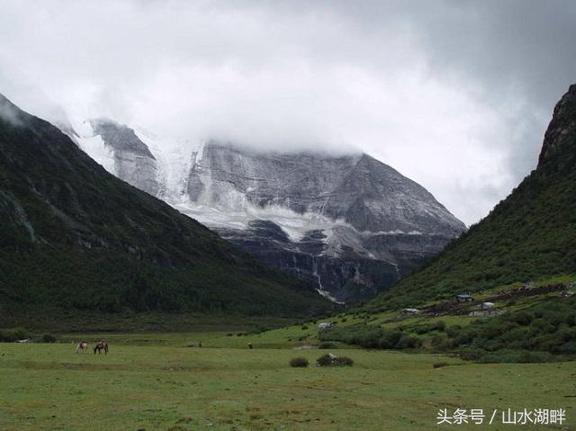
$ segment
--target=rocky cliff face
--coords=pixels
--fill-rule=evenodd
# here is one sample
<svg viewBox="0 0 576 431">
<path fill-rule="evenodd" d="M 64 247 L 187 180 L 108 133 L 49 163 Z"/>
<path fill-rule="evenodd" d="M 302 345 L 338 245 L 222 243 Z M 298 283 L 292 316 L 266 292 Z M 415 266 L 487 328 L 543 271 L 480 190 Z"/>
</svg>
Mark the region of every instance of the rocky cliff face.
<svg viewBox="0 0 576 431">
<path fill-rule="evenodd" d="M 556 164 L 559 168 L 574 160 L 575 155 L 574 136 L 576 133 L 576 84 L 570 86 L 568 91 L 560 100 L 555 107 L 552 119 L 545 134 L 543 145 L 539 158 L 538 168 L 542 169 L 546 165 Z"/>
<path fill-rule="evenodd" d="M 114 149 L 114 173 L 144 190 L 151 171 L 148 165 L 125 162 L 127 152 L 160 164 L 156 178 L 172 178 L 169 182 L 148 188 L 180 210 L 217 231 L 224 238 L 236 244 L 269 265 L 287 271 L 314 282 L 322 294 L 336 301 L 349 302 L 372 297 L 421 265 L 425 260 L 441 251 L 446 244 L 465 230 L 465 226 L 420 185 L 402 175 L 392 168 L 365 154 L 355 154 L 337 157 L 310 153 L 285 154 L 257 152 L 217 142 L 208 142 L 192 152 L 186 164 L 170 163 L 167 155 L 150 153 L 149 149 L 134 144 L 134 135 L 116 126 L 105 129 L 94 127 L 107 146 Z M 120 162 L 129 167 L 123 170 L 116 167 Z"/>
<path fill-rule="evenodd" d="M 316 154 L 260 154 L 212 142 L 207 144 L 195 159 L 188 182 L 188 193 L 192 201 L 203 201 L 215 206 L 227 207 L 238 205 L 232 197 L 239 197 L 258 207 L 278 206 L 289 209 L 298 214 L 315 214 L 335 220 L 342 220 L 360 232 L 390 232 L 395 231 L 454 236 L 464 231 L 464 225 L 440 204 L 424 188 L 402 175 L 392 168 L 365 154 L 336 157 L 324 156 Z"/>
<path fill-rule="evenodd" d="M 132 185 L 154 196 L 158 194 L 160 189 L 158 177 L 158 165 L 156 159 L 148 147 L 136 134 L 133 129 L 110 120 L 104 119 L 99 119 L 90 121 L 94 136 L 92 138 L 99 137 L 103 143 L 109 150 L 113 159 L 113 163 L 109 168 L 112 173 Z"/>
<path fill-rule="evenodd" d="M 316 281 L 321 292 L 334 300 L 350 302 L 371 297 L 421 265 L 426 259 L 436 254 L 452 239 L 464 231 L 465 227 L 425 189 L 388 166 L 365 154 L 359 154 L 337 157 L 315 154 L 263 154 L 211 141 L 194 155 L 186 187 L 190 205 L 180 205 L 181 210 L 190 212 L 204 223 L 214 228 L 225 238 L 240 246 L 268 264 Z M 202 208 L 212 208 L 216 213 L 212 215 Z"/>
</svg>

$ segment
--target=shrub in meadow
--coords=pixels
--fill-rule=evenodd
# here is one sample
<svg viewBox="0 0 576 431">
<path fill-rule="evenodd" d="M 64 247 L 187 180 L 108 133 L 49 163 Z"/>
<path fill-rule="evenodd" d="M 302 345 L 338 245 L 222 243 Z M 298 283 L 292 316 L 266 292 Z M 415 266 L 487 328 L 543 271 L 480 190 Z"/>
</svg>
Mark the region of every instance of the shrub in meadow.
<svg viewBox="0 0 576 431">
<path fill-rule="evenodd" d="M 41 342 L 46 343 L 54 343 L 57 341 L 56 337 L 50 334 L 44 334 L 41 339 Z"/>
<path fill-rule="evenodd" d="M 352 359 L 344 356 L 337 357 L 337 356 L 330 354 L 325 354 L 318 358 L 316 362 L 317 362 L 318 366 L 324 367 L 329 366 L 352 366 L 354 362 Z"/>
<path fill-rule="evenodd" d="M 355 363 L 354 362 L 351 358 L 343 356 L 338 357 L 334 358 L 333 363 L 334 366 L 351 366 Z"/>
<path fill-rule="evenodd" d="M 309 363 L 309 362 L 306 358 L 302 357 L 298 357 L 291 359 L 289 363 L 291 367 L 304 368 L 308 367 Z"/>
</svg>

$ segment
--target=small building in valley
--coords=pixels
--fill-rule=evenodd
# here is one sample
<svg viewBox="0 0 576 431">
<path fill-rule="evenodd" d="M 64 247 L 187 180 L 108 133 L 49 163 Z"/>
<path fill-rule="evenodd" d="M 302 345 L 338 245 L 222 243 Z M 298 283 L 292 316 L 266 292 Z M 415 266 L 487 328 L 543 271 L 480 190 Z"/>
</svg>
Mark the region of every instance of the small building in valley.
<svg viewBox="0 0 576 431">
<path fill-rule="evenodd" d="M 405 308 L 402 310 L 402 314 L 406 315 L 410 315 L 419 314 L 420 312 L 421 311 L 415 308 Z"/>
<path fill-rule="evenodd" d="M 325 330 L 333 327 L 334 326 L 334 322 L 322 322 L 318 324 L 319 331 L 320 330 Z"/>
<path fill-rule="evenodd" d="M 460 303 L 471 302 L 473 301 L 473 297 L 468 293 L 463 293 L 456 295 L 456 301 Z"/>
</svg>

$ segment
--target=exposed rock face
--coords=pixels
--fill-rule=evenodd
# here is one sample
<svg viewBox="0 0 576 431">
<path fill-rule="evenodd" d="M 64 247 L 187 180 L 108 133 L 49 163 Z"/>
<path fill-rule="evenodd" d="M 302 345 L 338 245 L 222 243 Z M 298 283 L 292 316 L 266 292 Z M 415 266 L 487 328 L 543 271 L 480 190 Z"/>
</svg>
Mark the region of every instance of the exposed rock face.
<svg viewBox="0 0 576 431">
<path fill-rule="evenodd" d="M 263 154 L 211 141 L 194 155 L 186 188 L 191 205 L 178 207 L 215 229 L 225 238 L 240 246 L 268 264 L 316 281 L 321 292 L 334 300 L 348 302 L 372 297 L 418 267 L 428 258 L 436 254 L 452 239 L 464 231 L 466 227 L 440 204 L 425 189 L 388 166 L 365 154 L 337 157 L 315 154 Z M 214 212 L 204 210 L 210 207 Z"/>
<path fill-rule="evenodd" d="M 425 260 L 441 251 L 446 244 L 465 230 L 465 225 L 458 220 L 425 189 L 392 168 L 365 154 L 355 154 L 336 157 L 322 154 L 302 153 L 291 154 L 263 153 L 216 142 L 206 143 L 191 153 L 188 164 L 170 160 L 167 154 L 153 154 L 133 130 L 110 122 L 93 127 L 107 146 L 114 149 L 114 173 L 129 182 L 164 199 L 178 209 L 214 229 L 224 238 L 236 244 L 271 266 L 294 273 L 303 278 L 314 281 L 322 294 L 334 300 L 349 302 L 372 297 L 421 265 Z M 172 178 L 165 185 L 157 178 Z M 130 157 L 139 157 L 140 163 L 134 163 Z M 157 167 L 162 174 L 154 176 Z"/>
<path fill-rule="evenodd" d="M 541 168 L 545 165 L 555 163 L 562 165 L 567 163 L 574 158 L 575 148 L 573 136 L 576 132 L 576 84 L 573 84 L 555 107 L 553 117 L 546 131 L 542 148 L 539 159 L 538 167 Z"/>
<path fill-rule="evenodd" d="M 259 154 L 216 143 L 208 143 L 193 166 L 188 184 L 188 191 L 192 201 L 204 200 L 216 206 L 237 205 L 229 200 L 230 194 L 239 194 L 258 207 L 275 205 L 290 209 L 299 214 L 318 214 L 336 220 L 341 219 L 359 231 L 382 232 L 400 231 L 456 236 L 466 228 L 425 189 L 388 166 L 365 154 L 339 157 L 333 157 L 310 154 Z"/>
<path fill-rule="evenodd" d="M 157 195 L 160 189 L 158 179 L 158 168 L 156 159 L 148 147 L 136 134 L 133 129 L 127 127 L 106 119 L 100 119 L 89 121 L 92 127 L 95 135 L 100 136 L 104 144 L 112 150 L 114 160 L 112 173 L 132 185 L 155 196 Z"/>
<path fill-rule="evenodd" d="M 284 232 L 281 227 L 273 222 L 265 220 L 254 220 L 249 223 L 248 229 L 244 230 L 216 229 L 223 237 L 238 245 L 268 265 L 296 274 L 300 277 L 316 284 L 320 292 L 331 299 L 341 301 L 364 297 L 371 297 L 378 292 L 367 274 L 373 273 L 385 277 L 391 277 L 390 282 L 396 281 L 395 267 L 385 262 L 364 258 L 350 250 L 349 257 L 326 254 L 325 235 L 322 230 L 315 230 L 307 232 L 305 236 L 298 240 L 292 240 Z"/>
</svg>

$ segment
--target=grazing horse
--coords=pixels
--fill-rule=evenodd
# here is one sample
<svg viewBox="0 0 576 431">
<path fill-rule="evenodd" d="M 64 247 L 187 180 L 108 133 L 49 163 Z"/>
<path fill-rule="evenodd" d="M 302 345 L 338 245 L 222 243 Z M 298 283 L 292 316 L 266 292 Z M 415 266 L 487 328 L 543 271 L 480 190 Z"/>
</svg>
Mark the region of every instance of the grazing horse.
<svg viewBox="0 0 576 431">
<path fill-rule="evenodd" d="M 98 351 L 98 355 L 99 353 L 100 355 L 103 350 L 106 355 L 108 353 L 109 349 L 108 343 L 104 341 L 100 341 L 95 345 L 94 349 L 94 353 L 95 355 Z"/>
<path fill-rule="evenodd" d="M 88 348 L 88 343 L 84 341 L 82 341 L 77 345 L 76 349 L 76 353 L 85 352 L 87 352 Z"/>
</svg>

